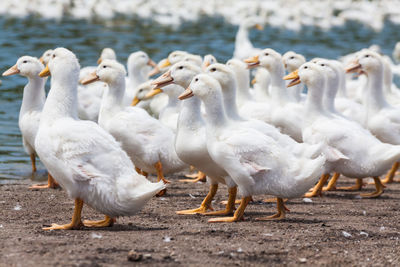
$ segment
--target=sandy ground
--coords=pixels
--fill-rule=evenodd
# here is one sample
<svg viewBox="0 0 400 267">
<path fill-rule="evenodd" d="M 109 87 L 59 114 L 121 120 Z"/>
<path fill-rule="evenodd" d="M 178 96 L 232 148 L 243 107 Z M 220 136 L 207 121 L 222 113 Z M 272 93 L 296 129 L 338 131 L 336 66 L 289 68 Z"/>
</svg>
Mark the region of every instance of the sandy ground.
<svg viewBox="0 0 400 267">
<path fill-rule="evenodd" d="M 247 208 L 244 221 L 233 223 L 213 224 L 207 223 L 208 217 L 199 215 L 175 215 L 176 210 L 198 207 L 209 187 L 205 184 L 183 184 L 174 180 L 165 197 L 152 199 L 138 215 L 131 217 L 119 218 L 116 224 L 110 228 L 63 231 L 43 231 L 42 227 L 54 223 L 68 223 L 71 217 L 73 208 L 73 201 L 67 197 L 64 190 L 28 190 L 29 181 L 18 184 L 0 186 L 0 266 L 117 266 L 126 265 L 187 266 L 221 265 L 225 266 L 240 265 L 252 266 L 269 265 L 307 266 L 316 265 L 334 266 L 341 265 L 377 266 L 400 265 L 400 213 L 399 208 L 400 184 L 391 184 L 379 199 L 360 199 L 357 192 L 330 191 L 322 198 L 316 198 L 309 202 L 299 199 L 291 200 L 287 205 L 291 211 L 283 221 L 258 222 L 257 217 L 270 215 L 275 212 L 275 204 L 261 203 L 262 196 L 256 197 L 256 201 Z M 224 208 L 219 202 L 227 197 L 226 187 L 221 187 L 214 202 L 214 209 Z M 83 213 L 84 218 L 93 219 L 101 219 L 102 215 L 85 206 Z M 354 180 L 342 179 L 341 184 L 351 184 Z M 363 191 L 372 191 L 373 185 L 368 185 Z M 136 262 L 128 261 L 129 252 L 132 259 L 137 258 Z"/>
</svg>

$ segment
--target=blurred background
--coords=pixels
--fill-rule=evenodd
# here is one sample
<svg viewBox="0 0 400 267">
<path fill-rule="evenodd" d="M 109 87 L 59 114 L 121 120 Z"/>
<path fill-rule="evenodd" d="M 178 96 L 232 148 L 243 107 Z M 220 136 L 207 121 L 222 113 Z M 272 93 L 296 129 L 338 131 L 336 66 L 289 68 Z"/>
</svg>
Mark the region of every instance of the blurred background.
<svg viewBox="0 0 400 267">
<path fill-rule="evenodd" d="M 116 51 L 118 60 L 125 64 L 130 53 L 140 50 L 146 51 L 155 62 L 166 57 L 171 51 L 182 50 L 201 55 L 210 53 L 223 63 L 232 57 L 234 49 L 236 32 L 241 21 L 247 17 L 260 17 L 265 24 L 263 31 L 251 30 L 249 36 L 254 46 L 261 48 L 271 47 L 281 53 L 291 50 L 302 54 L 308 59 L 315 57 L 336 58 L 374 44 L 379 46 L 381 53 L 391 56 L 394 46 L 400 39 L 400 1 L 308 1 L 206 0 L 170 0 L 123 0 L 119 1 L 107 0 L 0 0 L 0 72 L 4 71 L 14 64 L 19 56 L 26 55 L 40 57 L 45 50 L 61 46 L 68 48 L 78 55 L 81 66 L 95 65 L 103 47 L 111 47 Z M 10 77 L 1 77 L 0 94 L 0 183 L 14 182 L 19 179 L 29 179 L 40 180 L 46 177 L 43 165 L 39 165 L 39 172 L 33 176 L 28 155 L 24 152 L 18 127 L 18 115 L 24 86 L 27 80 L 19 75 Z"/>
</svg>

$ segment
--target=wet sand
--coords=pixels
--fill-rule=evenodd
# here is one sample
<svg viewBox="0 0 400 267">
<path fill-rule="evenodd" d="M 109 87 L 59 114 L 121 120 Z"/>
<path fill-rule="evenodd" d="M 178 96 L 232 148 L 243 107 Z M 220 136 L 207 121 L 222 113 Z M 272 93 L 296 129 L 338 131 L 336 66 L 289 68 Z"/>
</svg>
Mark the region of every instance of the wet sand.
<svg viewBox="0 0 400 267">
<path fill-rule="evenodd" d="M 190 266 L 218 265 L 222 266 L 299 265 L 309 266 L 314 265 L 336 266 L 341 265 L 377 266 L 400 265 L 400 208 L 399 204 L 400 184 L 392 184 L 387 187 L 384 194 L 378 199 L 360 199 L 357 192 L 348 192 L 338 191 L 326 193 L 324 197 L 312 199 L 310 204 L 301 199 L 290 200 L 287 205 L 291 211 L 283 221 L 256 222 L 257 217 L 272 215 L 275 211 L 275 203 L 261 203 L 262 196 L 257 196 L 254 202 L 246 209 L 244 221 L 233 223 L 211 224 L 207 222 L 208 217 L 200 215 L 176 215 L 175 211 L 199 206 L 209 186 L 205 184 L 183 184 L 173 179 L 166 196 L 152 199 L 139 214 L 131 217 L 119 218 L 113 227 L 97 229 L 84 228 L 80 230 L 62 231 L 43 231 L 42 227 L 55 223 L 69 223 L 73 209 L 73 200 L 68 198 L 64 190 L 28 190 L 29 181 L 18 184 L 0 186 L 0 266 L 119 266 L 123 265 Z M 227 187 L 221 186 L 214 202 L 214 209 L 225 208 L 219 202 L 227 198 Z M 102 215 L 84 205 L 83 215 L 84 219 L 103 219 Z M 356 180 L 340 179 L 340 185 L 350 185 Z M 370 192 L 375 188 L 372 184 L 364 187 L 363 192 Z"/>
</svg>

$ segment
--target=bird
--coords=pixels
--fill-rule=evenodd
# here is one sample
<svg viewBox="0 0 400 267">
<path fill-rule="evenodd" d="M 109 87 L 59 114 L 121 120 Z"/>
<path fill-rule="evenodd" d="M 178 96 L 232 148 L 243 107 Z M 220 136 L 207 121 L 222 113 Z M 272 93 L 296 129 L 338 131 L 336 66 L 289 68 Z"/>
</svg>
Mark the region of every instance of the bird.
<svg viewBox="0 0 400 267">
<path fill-rule="evenodd" d="M 23 147 L 30 157 L 32 166 L 32 172 L 36 172 L 36 157 L 37 153 L 35 147 L 35 140 L 38 130 L 42 111 L 46 97 L 44 88 L 47 79 L 39 77 L 38 75 L 44 68 L 43 64 L 37 58 L 29 56 L 22 56 L 17 60 L 16 64 L 2 74 L 4 76 L 8 76 L 18 74 L 27 78 L 28 82 L 24 88 L 23 97 L 20 110 L 18 123 L 22 135 Z M 50 174 L 48 174 L 48 183 L 45 185 L 32 185 L 30 189 L 56 188 L 59 187 Z"/>
<path fill-rule="evenodd" d="M 98 227 L 111 226 L 114 222 L 116 217 L 132 215 L 138 212 L 156 193 L 165 188 L 165 184 L 161 181 L 157 183 L 152 183 L 143 176 L 137 173 L 130 159 L 115 139 L 97 124 L 91 121 L 79 120 L 77 114 L 77 88 L 80 66 L 74 53 L 64 47 L 60 47 L 55 49 L 47 66 L 39 73 L 39 77 L 45 77 L 51 74 L 51 87 L 43 109 L 38 131 L 35 142 L 35 146 L 38 154 L 43 163 L 55 179 L 75 202 L 74 212 L 71 222 L 63 225 L 53 224 L 43 230 L 77 229 L 85 225 L 91 227 Z M 86 221 L 82 222 L 81 213 L 84 203 L 107 216 L 102 221 Z"/>
</svg>

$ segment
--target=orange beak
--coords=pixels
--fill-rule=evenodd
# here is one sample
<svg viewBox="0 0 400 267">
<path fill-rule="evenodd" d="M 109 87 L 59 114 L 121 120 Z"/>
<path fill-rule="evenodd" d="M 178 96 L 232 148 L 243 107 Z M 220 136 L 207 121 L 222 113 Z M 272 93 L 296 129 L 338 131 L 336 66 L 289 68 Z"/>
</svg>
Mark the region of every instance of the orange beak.
<svg viewBox="0 0 400 267">
<path fill-rule="evenodd" d="M 3 72 L 2 76 L 9 76 L 14 75 L 20 73 L 20 71 L 17 66 L 16 64 L 10 68 L 4 72 Z"/>
<path fill-rule="evenodd" d="M 162 88 L 163 87 L 173 83 L 174 79 L 171 77 L 171 73 L 172 72 L 168 71 L 162 75 L 152 82 L 152 84 L 156 87 Z"/>
<path fill-rule="evenodd" d="M 299 75 L 298 74 L 298 70 L 295 71 L 287 75 L 282 79 L 287 80 L 293 80 L 286 86 L 289 87 L 299 84 L 301 82 L 300 79 Z"/>
<path fill-rule="evenodd" d="M 46 77 L 51 75 L 48 65 L 48 63 L 45 68 L 45 69 L 42 70 L 39 74 L 40 77 Z"/>
<path fill-rule="evenodd" d="M 361 71 L 361 66 L 358 61 L 359 60 L 356 60 L 352 62 L 346 67 L 346 70 L 345 68 L 346 73 L 350 73 L 359 72 Z"/>
<path fill-rule="evenodd" d="M 259 66 L 260 65 L 259 56 L 255 56 L 244 60 L 244 62 L 248 64 L 248 69 L 254 68 Z"/>
<path fill-rule="evenodd" d="M 261 31 L 265 28 L 260 24 L 256 24 L 255 27 L 256 29 Z"/>
<path fill-rule="evenodd" d="M 179 95 L 178 99 L 181 100 L 182 100 L 192 97 L 194 95 L 192 90 L 188 87 L 181 95 Z"/>
<path fill-rule="evenodd" d="M 94 72 L 90 74 L 84 78 L 80 81 L 81 84 L 86 85 L 100 80 L 96 73 L 97 72 Z"/>
</svg>

